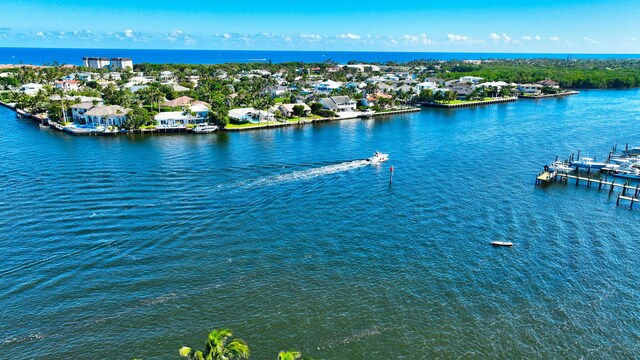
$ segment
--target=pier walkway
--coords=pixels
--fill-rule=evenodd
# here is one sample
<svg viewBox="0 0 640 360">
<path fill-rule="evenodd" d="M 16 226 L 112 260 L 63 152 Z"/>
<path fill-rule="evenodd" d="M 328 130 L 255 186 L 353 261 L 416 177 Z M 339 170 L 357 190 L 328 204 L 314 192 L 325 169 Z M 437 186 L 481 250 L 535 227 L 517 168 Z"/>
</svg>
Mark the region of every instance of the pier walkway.
<svg viewBox="0 0 640 360">
<path fill-rule="evenodd" d="M 621 200 L 629 201 L 629 206 L 631 210 L 635 203 L 640 201 L 640 184 L 633 186 L 628 180 L 618 183 L 615 180 L 609 181 L 608 176 L 604 179 L 600 178 L 599 179 L 577 175 L 573 175 L 555 172 L 543 171 L 536 178 L 536 185 L 545 185 L 555 181 L 562 182 L 566 184 L 570 181 L 575 181 L 576 186 L 582 182 L 584 184 L 588 187 L 597 186 L 599 191 L 603 189 L 607 191 L 610 197 L 616 188 L 620 190 L 617 196 L 616 205 L 618 206 Z"/>
</svg>

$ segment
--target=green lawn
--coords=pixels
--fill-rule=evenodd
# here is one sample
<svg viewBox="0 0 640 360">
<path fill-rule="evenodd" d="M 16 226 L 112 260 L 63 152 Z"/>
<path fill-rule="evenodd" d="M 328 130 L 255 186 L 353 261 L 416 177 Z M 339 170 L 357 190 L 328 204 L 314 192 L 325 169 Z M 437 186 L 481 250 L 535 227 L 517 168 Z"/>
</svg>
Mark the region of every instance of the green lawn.
<svg viewBox="0 0 640 360">
<path fill-rule="evenodd" d="M 266 127 L 270 125 L 279 124 L 281 123 L 279 122 L 274 121 L 270 122 L 264 123 L 260 123 L 254 124 L 255 123 L 235 124 L 228 124 L 224 127 L 227 129 L 244 128 L 253 128 Z"/>
</svg>

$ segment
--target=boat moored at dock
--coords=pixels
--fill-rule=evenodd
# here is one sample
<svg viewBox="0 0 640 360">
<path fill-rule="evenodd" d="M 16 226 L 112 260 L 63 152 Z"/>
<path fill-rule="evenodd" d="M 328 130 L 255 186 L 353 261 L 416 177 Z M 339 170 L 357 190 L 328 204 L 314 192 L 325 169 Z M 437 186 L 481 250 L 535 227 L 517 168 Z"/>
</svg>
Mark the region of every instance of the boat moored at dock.
<svg viewBox="0 0 640 360">
<path fill-rule="evenodd" d="M 194 127 L 192 131 L 195 133 L 201 134 L 206 133 L 210 133 L 214 132 L 218 130 L 218 126 L 214 125 L 210 125 L 206 123 L 202 124 L 200 124 Z"/>
</svg>

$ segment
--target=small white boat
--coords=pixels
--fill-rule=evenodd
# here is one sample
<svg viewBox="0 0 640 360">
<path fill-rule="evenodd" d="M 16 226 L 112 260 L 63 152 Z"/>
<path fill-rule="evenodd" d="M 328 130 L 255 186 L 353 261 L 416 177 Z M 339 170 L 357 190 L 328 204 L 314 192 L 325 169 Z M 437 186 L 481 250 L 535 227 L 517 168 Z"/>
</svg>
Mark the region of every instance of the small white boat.
<svg viewBox="0 0 640 360">
<path fill-rule="evenodd" d="M 611 172 L 611 175 L 615 177 L 634 180 L 640 180 L 640 169 L 633 167 L 630 166 L 626 168 L 621 168 L 615 171 Z"/>
<path fill-rule="evenodd" d="M 490 245 L 495 246 L 505 246 L 509 247 L 514 245 L 513 244 L 512 242 L 494 241 L 490 243 L 492 244 Z"/>
<path fill-rule="evenodd" d="M 575 171 L 575 168 L 570 167 L 568 162 L 554 161 L 549 167 L 549 171 L 553 172 L 554 171 L 558 173 L 567 174 L 569 174 Z"/>
<path fill-rule="evenodd" d="M 594 170 L 598 171 L 605 167 L 608 164 L 600 162 L 596 162 L 593 158 L 584 157 L 576 161 L 570 163 L 570 166 L 575 167 L 581 168 L 589 170 Z"/>
<path fill-rule="evenodd" d="M 193 133 L 211 133 L 217 130 L 218 130 L 218 126 L 214 125 L 210 125 L 206 123 L 202 124 L 199 124 L 193 128 Z"/>
<path fill-rule="evenodd" d="M 40 123 L 39 126 L 39 128 L 45 130 L 43 129 L 48 129 L 49 127 L 49 126 L 42 123 Z"/>
<path fill-rule="evenodd" d="M 382 153 L 378 151 L 376 151 L 372 157 L 365 160 L 373 164 L 378 164 L 387 161 L 389 158 L 389 154 Z"/>
</svg>

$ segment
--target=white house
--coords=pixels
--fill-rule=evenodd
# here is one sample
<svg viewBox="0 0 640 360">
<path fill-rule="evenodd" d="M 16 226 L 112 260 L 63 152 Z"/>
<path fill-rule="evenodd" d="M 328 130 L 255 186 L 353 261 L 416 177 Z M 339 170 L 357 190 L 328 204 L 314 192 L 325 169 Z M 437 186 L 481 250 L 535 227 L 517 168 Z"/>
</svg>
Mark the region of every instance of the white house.
<svg viewBox="0 0 640 360">
<path fill-rule="evenodd" d="M 461 82 L 477 84 L 484 79 L 480 77 L 470 76 L 460 77 L 459 82 Z"/>
<path fill-rule="evenodd" d="M 433 82 L 427 81 L 417 84 L 415 87 L 417 93 L 420 93 L 425 90 L 434 90 L 437 88 L 437 84 Z"/>
<path fill-rule="evenodd" d="M 184 110 L 180 111 L 161 112 L 154 116 L 154 119 L 157 123 L 157 128 L 169 128 L 182 127 L 188 124 L 199 124 L 208 122 L 209 111 L 209 107 L 202 103 L 196 103 L 190 104 L 193 99 L 186 97 L 183 97 L 173 100 L 175 106 L 170 107 L 182 106 Z"/>
<path fill-rule="evenodd" d="M 326 80 L 314 85 L 314 90 L 318 92 L 329 92 L 333 90 L 338 89 L 342 86 L 342 82 L 337 82 L 330 80 Z"/>
<path fill-rule="evenodd" d="M 71 106 L 70 107 L 72 115 L 73 120 L 76 122 L 83 123 L 85 122 L 85 118 L 84 114 L 90 109 L 94 107 L 94 104 L 91 102 L 80 102 L 82 103 L 75 104 Z"/>
<path fill-rule="evenodd" d="M 289 92 L 289 88 L 285 86 L 283 86 L 277 85 L 279 86 L 274 86 L 268 87 L 263 91 L 268 94 L 273 98 L 281 96 Z"/>
<path fill-rule="evenodd" d="M 37 94 L 42 88 L 43 87 L 41 84 L 31 83 L 27 83 L 29 84 L 24 84 L 20 86 L 20 90 L 19 91 L 27 95 L 33 96 Z"/>
<path fill-rule="evenodd" d="M 130 110 L 118 105 L 96 105 L 88 110 L 83 114 L 86 124 L 90 124 L 96 126 L 121 126 L 127 119 L 127 114 Z"/>
<path fill-rule="evenodd" d="M 75 91 L 79 90 L 80 86 L 80 82 L 76 80 L 64 80 L 60 81 L 55 81 L 55 86 L 56 88 L 66 92 L 67 91 Z"/>
<path fill-rule="evenodd" d="M 537 84 L 520 84 L 516 87 L 520 92 L 524 94 L 535 95 L 540 94 L 541 90 L 543 87 L 543 85 Z"/>
<path fill-rule="evenodd" d="M 330 110 L 336 112 L 355 111 L 357 106 L 354 100 L 347 96 L 335 96 L 333 97 L 321 98 L 320 102 L 323 106 L 324 109 Z"/>
<path fill-rule="evenodd" d="M 163 71 L 161 72 L 160 73 L 160 80 L 165 81 L 171 80 L 175 77 L 174 76 L 173 72 L 169 71 Z"/>
<path fill-rule="evenodd" d="M 538 81 L 537 84 L 555 89 L 560 89 L 559 83 L 555 81 L 547 79 L 547 80 Z"/>
<path fill-rule="evenodd" d="M 274 121 L 274 116 L 273 114 L 263 110 L 257 110 L 253 108 L 239 108 L 237 109 L 231 109 L 228 114 L 229 118 L 234 121 L 240 123 L 248 123 L 246 122 L 254 123 L 258 123 L 264 121 Z"/>
</svg>

